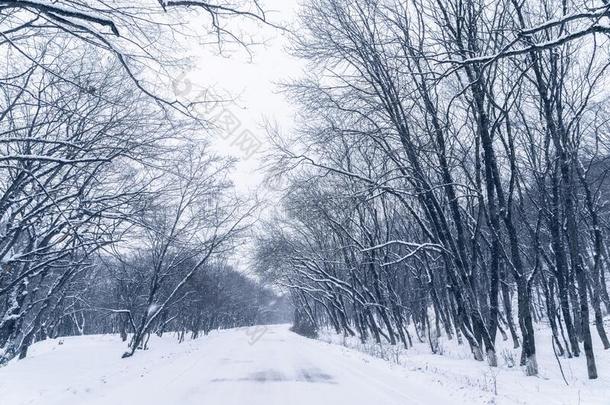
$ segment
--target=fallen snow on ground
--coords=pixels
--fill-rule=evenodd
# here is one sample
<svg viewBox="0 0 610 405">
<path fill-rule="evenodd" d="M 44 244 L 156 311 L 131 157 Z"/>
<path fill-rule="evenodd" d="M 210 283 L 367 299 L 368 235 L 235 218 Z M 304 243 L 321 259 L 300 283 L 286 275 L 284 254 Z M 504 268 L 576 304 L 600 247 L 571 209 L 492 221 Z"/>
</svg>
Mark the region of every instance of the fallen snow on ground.
<svg viewBox="0 0 610 405">
<path fill-rule="evenodd" d="M 456 341 L 441 338 L 440 343 L 441 354 L 431 354 L 429 343 L 414 342 L 414 346 L 406 350 L 401 346 L 380 345 L 372 343 L 362 343 L 356 338 L 339 336 L 328 330 L 322 331 L 320 340 L 339 345 L 383 359 L 395 367 L 401 368 L 428 378 L 430 388 L 451 392 L 454 397 L 452 404 L 460 403 L 480 403 L 503 405 L 524 404 L 549 405 L 610 405 L 610 350 L 604 350 L 594 327 L 592 327 L 593 340 L 599 377 L 597 380 L 588 380 L 584 352 L 577 358 L 559 358 L 566 382 L 563 378 L 551 344 L 551 333 L 549 329 L 539 325 L 536 335 L 539 370 L 539 377 L 526 377 L 523 368 L 519 367 L 520 349 L 514 349 L 511 340 L 502 341 L 500 334 L 497 341 L 499 367 L 491 368 L 486 363 L 473 360 L 467 345 L 458 345 Z"/>
<path fill-rule="evenodd" d="M 132 358 L 120 359 L 126 345 L 116 336 L 102 335 L 62 338 L 37 343 L 32 348 L 27 359 L 14 361 L 0 369 L 0 405 L 169 405 L 202 405 L 347 404 L 351 405 L 482 404 L 610 404 L 610 353 L 598 353 L 599 381 L 589 382 L 584 377 L 584 359 L 562 360 L 570 386 L 566 387 L 562 381 L 553 356 L 543 350 L 540 357 L 542 376 L 538 378 L 526 378 L 518 368 L 510 369 L 504 365 L 493 371 L 481 363 L 470 360 L 462 348 L 445 343 L 445 356 L 430 355 L 423 344 L 405 352 L 394 349 L 394 361 L 381 360 L 358 350 L 373 350 L 337 336 L 325 337 L 337 343 L 358 346 L 356 350 L 339 345 L 304 338 L 291 333 L 286 325 L 252 329 L 237 329 L 215 332 L 208 336 L 179 344 L 172 335 L 151 338 L 149 350 L 139 352 Z M 497 395 L 493 392 L 495 379 L 497 387 Z"/>
</svg>

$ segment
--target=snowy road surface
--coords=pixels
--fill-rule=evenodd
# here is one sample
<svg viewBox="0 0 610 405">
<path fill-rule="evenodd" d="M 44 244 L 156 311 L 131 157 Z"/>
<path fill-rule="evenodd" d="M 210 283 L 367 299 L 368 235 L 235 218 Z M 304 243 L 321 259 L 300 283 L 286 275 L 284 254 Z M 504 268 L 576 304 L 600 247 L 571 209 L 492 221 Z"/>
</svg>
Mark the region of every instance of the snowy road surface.
<svg viewBox="0 0 610 405">
<path fill-rule="evenodd" d="M 102 336 L 67 338 L 61 346 L 57 340 L 51 340 L 34 347 L 30 358 L 16 362 L 0 370 L 0 405 L 34 404 L 47 405 L 227 405 L 322 404 L 379 405 L 456 404 L 456 398 L 435 389 L 416 373 L 405 374 L 405 370 L 398 367 L 390 367 L 388 363 L 338 346 L 304 338 L 289 332 L 287 326 L 272 326 L 265 330 L 239 329 L 218 332 L 203 338 L 177 345 L 173 339 L 155 339 L 150 350 L 137 353 L 132 359 L 120 359 L 120 350 L 125 346 L 113 336 Z M 92 355 L 91 344 L 99 347 Z"/>
</svg>

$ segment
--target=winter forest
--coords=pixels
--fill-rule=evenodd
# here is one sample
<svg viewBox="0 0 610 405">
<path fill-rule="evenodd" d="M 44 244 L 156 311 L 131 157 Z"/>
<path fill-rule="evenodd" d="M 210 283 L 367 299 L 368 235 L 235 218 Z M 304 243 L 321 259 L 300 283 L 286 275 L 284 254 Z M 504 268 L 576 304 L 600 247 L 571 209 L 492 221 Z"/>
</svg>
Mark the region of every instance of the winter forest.
<svg viewBox="0 0 610 405">
<path fill-rule="evenodd" d="M 610 404 L 610 2 L 603 0 L 30 0 L 0 1 L 0 405 L 177 404 L 479 404 Z"/>
</svg>

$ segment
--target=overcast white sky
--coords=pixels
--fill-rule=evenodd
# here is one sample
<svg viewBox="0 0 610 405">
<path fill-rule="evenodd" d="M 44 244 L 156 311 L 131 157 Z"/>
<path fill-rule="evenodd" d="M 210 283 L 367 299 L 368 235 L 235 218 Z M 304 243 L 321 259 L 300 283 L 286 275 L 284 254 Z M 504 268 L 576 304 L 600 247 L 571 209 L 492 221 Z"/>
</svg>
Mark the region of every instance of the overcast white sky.
<svg viewBox="0 0 610 405">
<path fill-rule="evenodd" d="M 224 103 L 211 111 L 205 111 L 204 117 L 217 124 L 223 119 L 218 117 L 218 113 L 226 116 L 227 112 L 239 120 L 239 127 L 229 134 L 223 133 L 211 136 L 212 145 L 217 152 L 238 158 L 232 177 L 239 194 L 248 195 L 256 191 L 257 195 L 269 197 L 269 193 L 262 187 L 263 173 L 261 166 L 262 151 L 267 148 L 264 126 L 265 121 L 276 123 L 282 132 L 289 132 L 293 126 L 295 110 L 280 91 L 277 84 L 302 75 L 304 63 L 290 56 L 286 50 L 288 43 L 288 34 L 275 28 L 241 20 L 238 29 L 246 33 L 250 33 L 265 44 L 248 47 L 249 52 L 242 48 L 234 52 L 218 55 L 217 48 L 208 44 L 201 46 L 193 44 L 194 50 L 193 68 L 185 73 L 185 78 L 192 83 L 192 89 L 183 96 L 191 101 L 204 101 L 207 95 L 197 96 L 205 89 L 214 89 L 214 93 L 220 94 L 224 99 L 228 93 L 235 102 Z M 268 20 L 276 24 L 284 26 L 293 25 L 300 0 L 263 0 Z M 236 269 L 251 274 L 249 263 L 252 251 L 252 244 L 248 240 L 230 260 Z M 240 136 L 246 130 L 261 143 L 259 151 L 250 157 L 240 147 Z"/>
<path fill-rule="evenodd" d="M 287 35 L 280 30 L 258 24 L 251 24 L 241 21 L 238 29 L 255 35 L 255 40 L 265 40 L 264 44 L 249 47 L 250 54 L 243 49 L 223 55 L 218 55 L 214 46 L 207 45 L 197 49 L 208 49 L 194 58 L 194 69 L 186 73 L 187 77 L 196 87 L 207 88 L 214 88 L 217 93 L 228 93 L 235 99 L 235 103 L 226 103 L 219 109 L 211 112 L 212 117 L 222 112 L 226 118 L 227 113 L 237 118 L 241 124 L 233 133 L 226 133 L 212 138 L 213 147 L 222 153 L 239 158 L 233 179 L 239 191 L 244 193 L 259 188 L 263 173 L 259 170 L 261 153 L 257 153 L 250 157 L 242 149 L 249 149 L 245 143 L 240 144 L 240 135 L 246 130 L 263 144 L 258 150 L 265 149 L 265 132 L 262 125 L 267 120 L 275 122 L 285 131 L 289 131 L 293 122 L 294 110 L 283 95 L 279 93 L 277 83 L 300 76 L 303 66 L 300 61 L 289 56 L 285 49 L 288 43 Z M 293 23 L 298 7 L 298 0 L 264 0 L 263 4 L 269 20 L 276 24 L 285 25 Z M 199 92 L 193 89 L 195 95 Z"/>
</svg>

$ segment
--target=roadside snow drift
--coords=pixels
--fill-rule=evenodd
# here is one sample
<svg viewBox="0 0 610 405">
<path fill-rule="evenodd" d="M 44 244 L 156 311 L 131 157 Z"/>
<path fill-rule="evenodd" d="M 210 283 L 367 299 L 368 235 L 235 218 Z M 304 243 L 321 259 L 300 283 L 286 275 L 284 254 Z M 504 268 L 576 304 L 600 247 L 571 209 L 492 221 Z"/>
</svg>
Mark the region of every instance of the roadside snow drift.
<svg viewBox="0 0 610 405">
<path fill-rule="evenodd" d="M 396 365 L 338 345 L 307 339 L 291 333 L 286 325 L 249 329 L 244 328 L 215 332 L 206 337 L 180 344 L 170 335 L 151 339 L 150 350 L 138 352 L 133 358 L 120 359 L 126 345 L 116 336 L 102 335 L 64 338 L 41 342 L 33 346 L 29 357 L 0 369 L 0 405 L 234 405 L 285 405 L 346 404 L 350 405 L 485 404 L 541 403 L 546 404 L 576 404 L 575 397 L 558 395 L 551 398 L 545 395 L 529 396 L 521 401 L 483 391 L 479 387 L 457 379 L 431 373 L 436 359 L 441 367 L 447 360 L 454 363 L 453 371 L 459 368 L 460 360 L 448 360 L 440 356 L 428 356 L 425 364 L 431 363 L 427 372 Z M 590 393 L 579 392 L 583 405 L 610 403 L 610 395 L 602 395 L 603 381 L 599 381 L 597 388 Z M 523 384 L 536 384 L 537 379 L 516 375 Z M 462 360 L 463 368 L 472 367 L 472 361 Z"/>
</svg>

